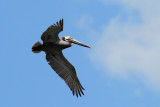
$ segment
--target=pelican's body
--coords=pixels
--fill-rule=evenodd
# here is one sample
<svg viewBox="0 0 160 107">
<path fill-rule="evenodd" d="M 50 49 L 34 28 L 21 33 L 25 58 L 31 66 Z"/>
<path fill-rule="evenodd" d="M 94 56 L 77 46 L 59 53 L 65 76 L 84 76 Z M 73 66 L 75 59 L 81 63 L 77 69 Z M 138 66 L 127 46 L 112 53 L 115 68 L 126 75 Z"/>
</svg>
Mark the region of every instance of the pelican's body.
<svg viewBox="0 0 160 107">
<path fill-rule="evenodd" d="M 60 51 L 66 48 L 71 47 L 71 44 L 65 41 L 61 40 L 60 40 L 55 43 L 44 43 L 43 46 L 42 50 L 47 53 L 50 52 L 56 51 Z"/>
<path fill-rule="evenodd" d="M 43 44 L 42 44 L 39 42 L 37 42 L 33 45 L 32 50 L 33 53 L 40 53 L 38 52 L 44 51 L 46 54 L 46 59 L 49 64 L 52 68 L 66 83 L 69 87 L 73 93 L 74 96 L 75 92 L 77 97 L 78 97 L 78 95 L 84 94 L 82 90 L 84 90 L 84 89 L 79 81 L 77 76 L 75 70 L 74 66 L 67 61 L 67 60 L 63 55 L 62 50 L 66 48 L 70 47 L 74 44 L 77 44 L 86 47 L 90 48 L 90 47 L 70 37 L 71 36 L 62 37 L 62 40 L 59 39 L 58 35 L 63 29 L 63 19 L 61 20 L 55 24 L 50 26 L 42 35 L 41 38 L 43 42 Z"/>
</svg>

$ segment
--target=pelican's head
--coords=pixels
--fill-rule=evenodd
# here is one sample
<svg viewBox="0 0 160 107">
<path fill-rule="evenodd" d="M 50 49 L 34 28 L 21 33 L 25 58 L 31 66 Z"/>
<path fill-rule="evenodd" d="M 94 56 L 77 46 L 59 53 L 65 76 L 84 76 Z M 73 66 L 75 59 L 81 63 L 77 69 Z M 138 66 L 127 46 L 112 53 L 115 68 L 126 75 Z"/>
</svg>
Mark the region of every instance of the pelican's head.
<svg viewBox="0 0 160 107">
<path fill-rule="evenodd" d="M 80 42 L 76 40 L 69 36 L 65 36 L 67 37 L 62 37 L 62 40 L 67 42 L 71 43 L 71 45 L 75 44 L 80 45 L 86 47 L 91 48 L 91 47 Z"/>
</svg>

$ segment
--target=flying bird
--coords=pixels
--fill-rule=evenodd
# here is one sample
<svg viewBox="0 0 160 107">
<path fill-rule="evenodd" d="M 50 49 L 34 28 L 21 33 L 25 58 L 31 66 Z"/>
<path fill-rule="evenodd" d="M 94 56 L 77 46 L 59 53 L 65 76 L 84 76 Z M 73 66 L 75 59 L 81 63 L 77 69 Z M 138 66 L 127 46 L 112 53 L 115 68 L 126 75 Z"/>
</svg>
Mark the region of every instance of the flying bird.
<svg viewBox="0 0 160 107">
<path fill-rule="evenodd" d="M 48 63 L 51 67 L 66 83 L 74 95 L 76 94 L 77 97 L 82 95 L 82 94 L 84 95 L 83 91 L 84 89 L 81 84 L 77 76 L 76 71 L 74 67 L 64 56 L 62 52 L 62 50 L 70 47 L 74 44 L 80 45 L 88 48 L 92 48 L 89 46 L 84 44 L 69 36 L 62 37 L 62 41 L 61 39 L 59 39 L 58 35 L 62 30 L 63 32 L 63 19 L 61 20 L 55 24 L 48 27 L 46 31 L 44 31 L 41 37 L 41 39 L 43 42 L 44 43 L 36 42 L 32 47 L 32 52 L 35 53 L 39 53 L 42 51 L 44 51 L 46 55 L 46 59 Z"/>
</svg>

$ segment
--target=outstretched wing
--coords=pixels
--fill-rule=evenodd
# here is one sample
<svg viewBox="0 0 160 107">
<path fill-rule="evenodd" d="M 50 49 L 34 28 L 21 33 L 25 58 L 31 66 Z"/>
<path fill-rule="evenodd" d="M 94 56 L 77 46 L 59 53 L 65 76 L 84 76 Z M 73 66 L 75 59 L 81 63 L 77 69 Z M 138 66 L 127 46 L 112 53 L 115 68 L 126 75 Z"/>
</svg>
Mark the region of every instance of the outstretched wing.
<svg viewBox="0 0 160 107">
<path fill-rule="evenodd" d="M 71 90 L 74 96 L 75 92 L 77 97 L 79 96 L 77 95 L 81 96 L 81 94 L 85 95 L 84 94 L 82 90 L 84 90 L 84 89 L 81 84 L 76 74 L 75 67 L 74 69 L 73 65 L 70 64 L 64 56 L 63 57 L 62 51 L 58 51 L 54 53 L 46 53 L 46 58 L 49 64 L 53 69 L 66 83 Z"/>
<path fill-rule="evenodd" d="M 44 31 L 41 37 L 42 41 L 45 42 L 53 42 L 53 43 L 59 40 L 58 34 L 63 30 L 63 19 L 58 22 L 55 23 L 57 24 L 52 25 L 49 27 L 48 28 L 45 32 Z"/>
</svg>

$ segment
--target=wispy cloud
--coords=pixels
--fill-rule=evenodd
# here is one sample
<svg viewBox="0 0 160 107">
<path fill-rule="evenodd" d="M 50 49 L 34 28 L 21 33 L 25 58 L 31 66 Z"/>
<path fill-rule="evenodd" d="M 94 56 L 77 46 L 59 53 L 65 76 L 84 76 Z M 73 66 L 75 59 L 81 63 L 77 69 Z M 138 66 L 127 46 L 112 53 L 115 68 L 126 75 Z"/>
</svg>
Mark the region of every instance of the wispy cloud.
<svg viewBox="0 0 160 107">
<path fill-rule="evenodd" d="M 96 32 L 96 30 L 90 30 L 91 32 L 95 31 L 97 34 L 101 35 L 101 39 L 97 40 L 96 45 L 91 54 L 92 60 L 97 63 L 101 64 L 106 70 L 106 72 L 108 72 L 113 75 L 118 76 L 122 78 L 127 78 L 131 76 L 130 74 L 133 74 L 140 78 L 147 86 L 152 88 L 153 89 L 160 91 L 160 82 L 159 84 L 160 78 L 160 15 L 159 10 L 160 12 L 160 6 L 159 8 L 160 1 L 156 0 L 140 0 L 142 1 L 136 0 L 113 0 L 112 4 L 117 4 L 121 6 L 126 10 L 129 16 L 125 21 L 123 19 L 121 14 L 117 15 L 118 16 L 112 19 L 111 18 L 109 25 L 104 26 L 102 30 L 102 32 Z M 134 10 L 139 11 L 139 15 L 141 22 L 133 22 L 133 21 L 136 16 L 132 15 Z M 108 0 L 102 0 L 103 5 L 108 5 Z"/>
</svg>

